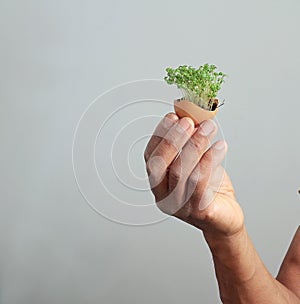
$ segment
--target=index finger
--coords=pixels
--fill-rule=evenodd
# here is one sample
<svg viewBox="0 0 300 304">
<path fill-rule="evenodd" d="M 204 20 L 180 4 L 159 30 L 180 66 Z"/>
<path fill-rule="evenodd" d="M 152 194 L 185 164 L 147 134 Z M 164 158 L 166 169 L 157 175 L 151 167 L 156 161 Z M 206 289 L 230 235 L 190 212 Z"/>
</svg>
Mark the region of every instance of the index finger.
<svg viewBox="0 0 300 304">
<path fill-rule="evenodd" d="M 166 114 L 162 120 L 159 123 L 155 129 L 146 147 L 144 154 L 144 159 L 146 162 L 148 161 L 150 156 L 154 150 L 161 141 L 164 136 L 165 138 L 165 136 L 171 127 L 177 122 L 179 118 L 178 117 L 175 113 L 169 112 L 171 113 Z"/>
</svg>

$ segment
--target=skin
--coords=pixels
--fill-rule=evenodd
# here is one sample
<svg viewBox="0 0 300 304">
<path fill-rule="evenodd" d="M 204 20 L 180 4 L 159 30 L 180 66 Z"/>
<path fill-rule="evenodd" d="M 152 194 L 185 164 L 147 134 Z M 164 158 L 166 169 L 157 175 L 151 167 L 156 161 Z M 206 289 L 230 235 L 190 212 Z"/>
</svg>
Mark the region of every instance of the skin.
<svg viewBox="0 0 300 304">
<path fill-rule="evenodd" d="M 261 260 L 253 245 L 245 227 L 243 211 L 237 201 L 232 183 L 229 177 L 221 164 L 227 152 L 227 145 L 225 141 L 218 141 L 213 144 L 210 144 L 217 132 L 217 125 L 211 120 L 205 121 L 196 129 L 192 120 L 186 117 L 180 119 L 173 113 L 169 113 L 160 121 L 148 143 L 144 153 L 144 157 L 150 185 L 157 205 L 162 211 L 188 223 L 201 230 L 212 254 L 219 287 L 220 297 L 223 303 L 271 304 L 296 303 L 300 304 L 300 229 L 298 229 L 280 269 L 277 278 L 272 277 Z"/>
</svg>

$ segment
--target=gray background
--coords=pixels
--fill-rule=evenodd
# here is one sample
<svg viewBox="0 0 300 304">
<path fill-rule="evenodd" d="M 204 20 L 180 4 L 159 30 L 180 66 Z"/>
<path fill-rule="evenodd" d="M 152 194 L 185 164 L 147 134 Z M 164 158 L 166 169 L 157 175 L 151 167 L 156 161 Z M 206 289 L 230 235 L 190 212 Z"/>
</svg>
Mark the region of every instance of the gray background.
<svg viewBox="0 0 300 304">
<path fill-rule="evenodd" d="M 197 65 L 207 62 L 215 64 L 230 75 L 222 91 L 227 103 L 217 115 L 229 146 L 227 161 L 227 169 L 233 181 L 239 201 L 243 208 L 250 234 L 262 258 L 271 272 L 275 275 L 293 234 L 299 224 L 300 204 L 297 190 L 300 185 L 299 140 L 299 82 L 300 58 L 299 27 L 300 2 L 296 0 L 274 1 L 140 1 L 136 0 L 122 1 L 31 1 L 1 0 L 0 5 L 0 68 L 1 101 L 0 122 L 1 145 L 0 276 L 0 302 L 6 304 L 23 303 L 220 303 L 210 255 L 200 231 L 174 219 L 169 219 L 159 224 L 141 227 L 126 226 L 109 221 L 92 210 L 78 191 L 73 172 L 71 154 L 73 135 L 80 116 L 95 97 L 117 85 L 131 80 L 163 77 L 165 67 L 182 64 Z M 137 161 L 138 170 L 143 170 L 142 156 Z"/>
</svg>

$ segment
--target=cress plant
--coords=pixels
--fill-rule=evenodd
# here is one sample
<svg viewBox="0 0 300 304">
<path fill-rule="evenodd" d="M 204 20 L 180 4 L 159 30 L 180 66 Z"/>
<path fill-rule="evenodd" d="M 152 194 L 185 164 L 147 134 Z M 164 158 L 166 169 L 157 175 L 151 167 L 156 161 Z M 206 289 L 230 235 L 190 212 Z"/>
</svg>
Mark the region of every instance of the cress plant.
<svg viewBox="0 0 300 304">
<path fill-rule="evenodd" d="M 176 84 L 178 88 L 182 91 L 183 99 L 189 100 L 202 108 L 206 110 L 214 110 L 217 106 L 217 99 L 216 101 L 217 94 L 220 89 L 224 79 L 227 75 L 221 72 L 216 71 L 217 67 L 214 65 L 205 64 L 197 69 L 191 66 L 182 65 L 175 69 L 171 68 L 166 68 L 167 75 L 163 79 L 169 84 Z"/>
</svg>

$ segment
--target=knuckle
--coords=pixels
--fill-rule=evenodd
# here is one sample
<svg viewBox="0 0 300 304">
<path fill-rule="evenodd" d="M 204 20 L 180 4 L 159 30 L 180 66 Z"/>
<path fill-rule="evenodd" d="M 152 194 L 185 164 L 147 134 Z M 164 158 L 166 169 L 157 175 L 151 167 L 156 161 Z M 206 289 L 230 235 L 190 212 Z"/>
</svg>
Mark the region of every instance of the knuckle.
<svg viewBox="0 0 300 304">
<path fill-rule="evenodd" d="M 204 137 L 202 137 L 198 136 L 200 137 L 195 137 L 191 138 L 188 142 L 188 144 L 191 148 L 196 150 L 201 153 L 202 153 L 207 149 L 208 145 L 208 139 Z"/>
<path fill-rule="evenodd" d="M 147 161 L 146 168 L 148 175 L 154 177 L 160 177 L 163 173 L 165 169 L 165 163 L 163 158 L 159 156 L 156 156 L 152 157 Z"/>
<path fill-rule="evenodd" d="M 204 170 L 211 169 L 213 164 L 213 157 L 211 151 L 207 151 L 202 157 L 200 161 L 200 165 L 202 170 Z"/>
<path fill-rule="evenodd" d="M 213 208 L 208 208 L 208 209 L 198 213 L 198 216 L 201 220 L 207 224 L 211 224 L 215 222 L 216 213 L 215 212 Z"/>
<path fill-rule="evenodd" d="M 199 131 L 203 136 L 212 136 L 218 129 L 217 125 L 212 119 L 208 119 L 206 120 L 205 120 L 200 124 Z"/>
<path fill-rule="evenodd" d="M 177 184 L 182 178 L 183 175 L 181 170 L 176 166 L 174 167 L 175 166 L 171 167 L 169 173 L 169 177 L 173 182 Z"/>
<path fill-rule="evenodd" d="M 201 221 L 201 225 L 203 228 L 214 224 L 216 220 L 216 216 L 217 212 L 215 206 L 210 205 L 206 208 L 201 210 L 199 210 L 199 203 L 200 205 L 202 199 L 205 194 L 203 193 L 192 203 L 194 203 L 194 207 L 192 213 L 193 218 L 196 220 Z"/>
<path fill-rule="evenodd" d="M 188 179 L 188 189 L 190 189 L 190 191 L 193 191 L 193 194 L 197 194 L 198 197 L 199 195 L 199 191 L 203 190 L 203 189 L 207 183 L 207 181 L 208 177 L 206 172 L 199 169 L 201 168 L 199 167 L 196 172 L 195 169 L 190 175 Z"/>
<path fill-rule="evenodd" d="M 192 172 L 188 179 L 188 182 L 189 186 L 193 187 L 193 188 L 197 186 L 200 181 L 200 173 L 199 171 L 197 172 Z"/>
<path fill-rule="evenodd" d="M 164 137 L 157 147 L 157 151 L 162 154 L 163 154 L 167 151 L 175 151 L 179 152 L 179 150 L 176 145 L 175 143 L 174 145 L 174 140 L 172 138 L 168 138 Z"/>
<path fill-rule="evenodd" d="M 176 138 L 177 138 L 173 131 L 171 129 L 170 132 L 169 132 L 163 137 L 163 141 L 168 143 L 169 144 L 175 145 L 173 144 L 176 142 Z"/>
<path fill-rule="evenodd" d="M 203 156 L 203 161 L 204 165 L 211 167 L 215 167 L 222 161 L 223 157 L 221 154 L 221 156 L 217 153 L 211 148 L 212 149 L 207 150 Z"/>
<path fill-rule="evenodd" d="M 179 123 L 176 123 L 170 130 L 166 135 L 165 138 L 169 141 L 174 145 L 177 146 L 182 144 L 183 143 L 187 142 L 191 135 L 192 129 L 191 127 L 183 126 Z"/>
</svg>

